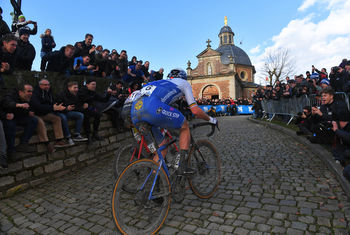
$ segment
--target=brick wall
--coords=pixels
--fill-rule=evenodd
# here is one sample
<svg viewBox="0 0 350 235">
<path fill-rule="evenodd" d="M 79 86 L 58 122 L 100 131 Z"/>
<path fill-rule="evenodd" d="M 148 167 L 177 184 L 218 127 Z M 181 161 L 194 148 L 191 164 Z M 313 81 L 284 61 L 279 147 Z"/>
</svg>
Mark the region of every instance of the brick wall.
<svg viewBox="0 0 350 235">
<path fill-rule="evenodd" d="M 71 147 L 56 149 L 56 152 L 50 154 L 46 152 L 46 147 L 41 144 L 37 144 L 38 140 L 37 136 L 33 136 L 30 141 L 31 144 L 35 144 L 39 152 L 32 154 L 16 153 L 18 154 L 22 154 L 22 159 L 18 161 L 10 163 L 8 170 L 0 169 L 0 198 L 9 197 L 15 193 L 39 185 L 46 181 L 60 177 L 79 168 L 88 166 L 106 157 L 113 157 L 116 150 L 123 144 L 132 140 L 131 132 L 128 132 L 116 134 L 116 132 L 112 125 L 111 121 L 107 120 L 107 115 L 102 115 L 99 135 L 105 138 L 100 141 L 95 141 L 92 145 L 87 146 L 86 142 L 76 143 L 76 145 Z M 48 125 L 48 133 L 51 140 L 53 139 L 52 127 Z"/>
</svg>

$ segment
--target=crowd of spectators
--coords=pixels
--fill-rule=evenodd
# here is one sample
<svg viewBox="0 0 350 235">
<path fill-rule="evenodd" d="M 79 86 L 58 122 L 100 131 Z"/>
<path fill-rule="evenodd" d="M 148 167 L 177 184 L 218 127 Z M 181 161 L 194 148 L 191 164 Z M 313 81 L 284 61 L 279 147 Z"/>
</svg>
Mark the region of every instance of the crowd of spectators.
<svg viewBox="0 0 350 235">
<path fill-rule="evenodd" d="M 40 52 L 41 61 L 40 66 L 40 71 L 54 72 L 59 73 L 63 79 L 64 89 L 59 94 L 54 94 L 49 80 L 44 78 L 39 80 L 37 84 L 22 83 L 12 90 L 5 90 L 0 101 L 0 167 L 8 168 L 8 161 L 15 161 L 24 156 L 18 152 L 36 152 L 36 147 L 29 144 L 29 140 L 36 132 L 40 143 L 44 144 L 49 152 L 53 152 L 58 148 L 73 146 L 77 142 L 86 141 L 89 145 L 94 141 L 103 139 L 98 134 L 101 116 L 104 111 L 109 115 L 117 132 L 124 131 L 123 121 L 120 117 L 120 111 L 127 96 L 137 89 L 142 88 L 142 83 L 163 79 L 163 67 L 157 71 L 151 70 L 149 61 L 141 62 L 135 55 L 130 62 L 126 50 L 121 50 L 119 54 L 115 49 L 109 50 L 101 45 L 95 46 L 93 42 L 94 36 L 88 33 L 82 41 L 66 45 L 55 51 L 56 45 L 51 29 L 46 29 L 41 36 L 42 46 Z M 37 34 L 38 27 L 36 22 L 27 19 L 22 14 L 11 26 L 11 30 L 1 16 L 2 12 L 0 7 L 0 88 L 6 87 L 2 75 L 11 74 L 15 71 L 31 71 L 33 62 L 36 56 L 36 50 L 30 42 L 30 36 Z M 97 80 L 100 76 L 112 80 L 105 89 L 105 94 L 96 93 Z M 85 75 L 84 84 L 64 79 L 72 75 Z M 51 123 L 53 127 L 54 139 L 50 142 L 48 137 L 45 123 Z M 20 136 L 20 143 L 15 147 L 16 130 L 19 125 L 23 130 Z M 69 119 L 74 121 L 74 131 L 69 128 L 68 123 Z"/>
<path fill-rule="evenodd" d="M 197 104 L 202 105 L 250 105 L 254 102 L 250 99 L 246 98 L 242 98 L 234 99 L 230 97 L 231 98 L 221 99 L 210 99 L 200 98 L 196 99 L 197 103 Z"/>
<path fill-rule="evenodd" d="M 350 115 L 348 103 L 346 101 L 350 91 L 350 61 L 343 59 L 339 65 L 332 67 L 328 76 L 326 68 L 319 70 L 312 66 L 312 73 L 307 71 L 305 79 L 302 74 L 297 76 L 292 80 L 287 77 L 285 84 L 278 81 L 272 86 L 260 87 L 253 96 L 254 103 L 253 108 L 255 111 L 255 117 L 262 117 L 262 104 L 263 100 L 274 100 L 278 101 L 282 99 L 286 100 L 292 97 L 299 97 L 304 95 L 310 98 L 311 94 L 313 100 L 319 102 L 313 102 L 314 104 L 310 106 L 304 106 L 296 116 L 295 123 L 299 128 L 296 135 L 304 135 L 310 142 L 332 146 L 332 151 L 335 161 L 344 167 L 344 176 L 350 180 Z M 282 103 L 276 102 L 275 105 L 282 105 Z"/>
</svg>

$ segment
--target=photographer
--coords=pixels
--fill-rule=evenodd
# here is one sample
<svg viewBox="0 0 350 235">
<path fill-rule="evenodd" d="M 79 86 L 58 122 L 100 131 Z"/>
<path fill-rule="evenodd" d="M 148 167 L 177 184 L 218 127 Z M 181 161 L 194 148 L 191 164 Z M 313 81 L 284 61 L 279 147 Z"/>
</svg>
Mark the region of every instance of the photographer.
<svg viewBox="0 0 350 235">
<path fill-rule="evenodd" d="M 349 92 L 350 90 L 350 61 L 347 61 L 345 64 L 345 68 L 339 67 L 338 66 L 332 67 L 330 75 L 330 82 L 331 86 L 335 89 L 336 92 Z"/>
<path fill-rule="evenodd" d="M 334 133 L 332 130 L 332 123 L 335 119 L 335 117 L 339 117 L 341 113 L 343 113 L 348 110 L 347 106 L 345 102 L 340 100 L 334 100 L 334 90 L 330 86 L 322 90 L 322 104 L 319 110 L 317 107 L 312 107 L 312 112 L 315 116 L 315 120 L 319 121 L 319 124 L 313 128 L 314 135 L 308 139 L 313 143 L 332 144 L 334 139 Z"/>
<path fill-rule="evenodd" d="M 299 127 L 299 131 L 296 132 L 297 135 L 306 135 L 310 136 L 312 135 L 311 128 L 312 130 L 311 112 L 311 107 L 309 106 L 305 106 L 303 107 L 303 111 L 302 113 L 298 113 L 298 116 L 295 122 L 295 124 Z"/>
<path fill-rule="evenodd" d="M 73 68 L 76 74 L 82 74 L 93 75 L 94 73 L 94 72 L 98 71 L 98 65 L 96 69 L 95 66 L 91 64 L 90 63 L 91 57 L 90 59 L 89 55 L 83 55 L 85 56 L 77 57 L 75 58 Z"/>
</svg>

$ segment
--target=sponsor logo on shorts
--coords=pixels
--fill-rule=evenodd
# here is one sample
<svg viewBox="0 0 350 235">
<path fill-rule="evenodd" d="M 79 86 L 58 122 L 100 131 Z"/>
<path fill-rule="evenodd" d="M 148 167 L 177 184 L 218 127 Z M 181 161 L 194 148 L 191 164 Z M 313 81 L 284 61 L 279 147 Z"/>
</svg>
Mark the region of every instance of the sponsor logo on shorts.
<svg viewBox="0 0 350 235">
<path fill-rule="evenodd" d="M 165 110 L 163 110 L 161 111 L 163 115 L 174 118 L 179 118 L 180 115 L 177 113 Z"/>
<path fill-rule="evenodd" d="M 158 114 L 160 114 L 162 112 L 162 108 L 161 107 L 157 109 L 156 112 Z"/>
<path fill-rule="evenodd" d="M 140 110 L 141 109 L 143 105 L 143 101 L 141 100 L 140 100 L 134 105 L 136 106 L 134 106 L 136 110 Z"/>
</svg>

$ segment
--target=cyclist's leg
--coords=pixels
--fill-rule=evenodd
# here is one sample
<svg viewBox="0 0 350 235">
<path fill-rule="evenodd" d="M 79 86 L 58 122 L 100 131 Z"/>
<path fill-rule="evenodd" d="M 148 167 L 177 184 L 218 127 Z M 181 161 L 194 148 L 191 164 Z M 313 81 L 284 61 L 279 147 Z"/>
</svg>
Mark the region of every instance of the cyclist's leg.
<svg viewBox="0 0 350 235">
<path fill-rule="evenodd" d="M 164 137 L 161 133 L 159 127 L 170 129 L 181 129 L 185 120 L 185 118 L 180 111 L 162 102 L 156 97 L 144 97 L 136 102 L 133 106 L 131 112 L 132 122 L 136 125 L 141 122 L 146 122 L 153 126 L 152 132 L 157 141 L 160 146 L 165 144 Z M 156 161 L 158 157 L 156 155 L 155 159 Z"/>
<path fill-rule="evenodd" d="M 189 124 L 187 120 L 186 119 L 180 129 L 180 137 L 179 144 L 180 150 L 184 150 L 188 151 L 189 150 L 190 138 L 190 133 Z"/>
</svg>

